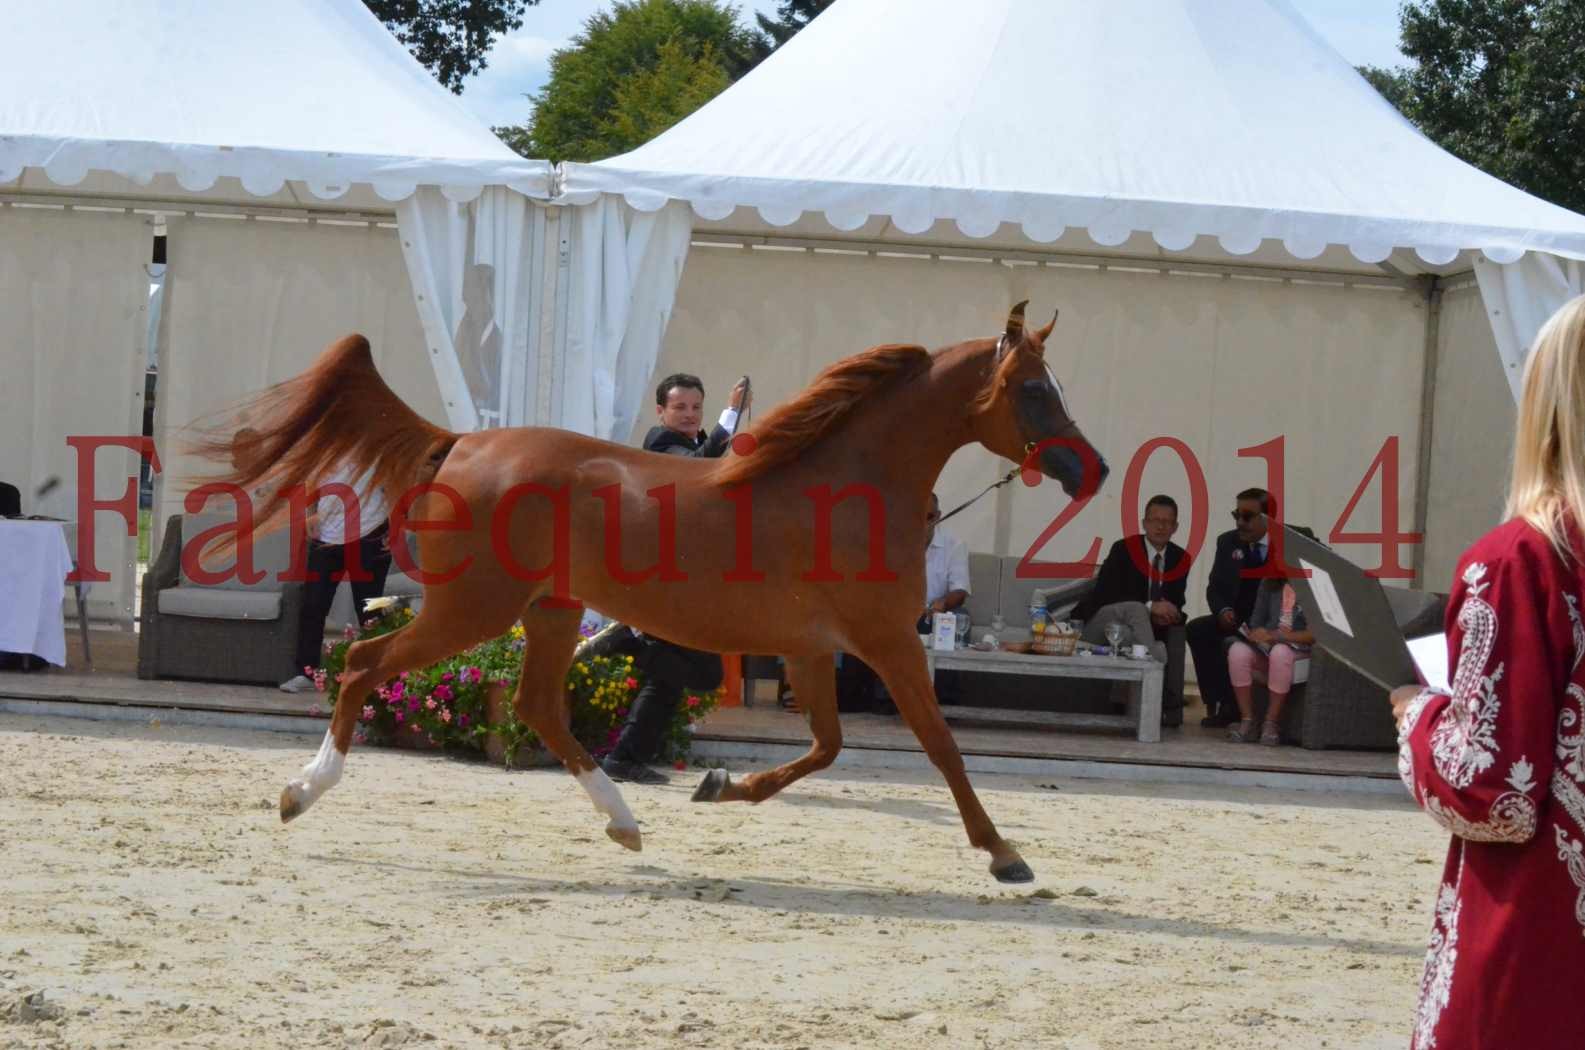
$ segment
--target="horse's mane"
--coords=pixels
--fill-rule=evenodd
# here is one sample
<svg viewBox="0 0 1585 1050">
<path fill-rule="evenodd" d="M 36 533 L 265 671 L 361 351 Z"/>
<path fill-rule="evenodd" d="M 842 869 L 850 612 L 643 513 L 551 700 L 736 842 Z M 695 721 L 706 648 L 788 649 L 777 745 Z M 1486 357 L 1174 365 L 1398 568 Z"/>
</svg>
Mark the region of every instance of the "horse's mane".
<svg viewBox="0 0 1585 1050">
<path fill-rule="evenodd" d="M 890 344 L 878 346 L 834 363 L 823 370 L 803 392 L 775 409 L 749 431 L 757 441 L 751 455 L 732 455 L 721 460 L 713 475 L 720 483 L 740 483 L 752 480 L 791 460 L 850 417 L 864 399 L 895 380 L 918 374 L 929 367 L 931 356 L 923 346 Z"/>
</svg>

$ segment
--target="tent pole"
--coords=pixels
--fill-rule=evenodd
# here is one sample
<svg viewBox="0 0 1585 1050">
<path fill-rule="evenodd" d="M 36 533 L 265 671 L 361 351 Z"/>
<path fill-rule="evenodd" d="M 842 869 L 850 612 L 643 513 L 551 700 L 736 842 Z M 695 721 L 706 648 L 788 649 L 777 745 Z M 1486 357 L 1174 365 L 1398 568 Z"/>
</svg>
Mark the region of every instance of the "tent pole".
<svg viewBox="0 0 1585 1050">
<path fill-rule="evenodd" d="M 1414 546 L 1412 566 L 1415 586 L 1425 590 L 1426 533 L 1428 525 L 1429 494 L 1435 409 L 1435 395 L 1439 350 L 1440 321 L 1444 291 L 1440 277 L 1429 275 L 1422 280 L 1427 309 L 1423 353 L 1419 435 L 1417 450 L 1415 517 L 1413 531 L 1421 535 L 1421 541 Z"/>
</svg>

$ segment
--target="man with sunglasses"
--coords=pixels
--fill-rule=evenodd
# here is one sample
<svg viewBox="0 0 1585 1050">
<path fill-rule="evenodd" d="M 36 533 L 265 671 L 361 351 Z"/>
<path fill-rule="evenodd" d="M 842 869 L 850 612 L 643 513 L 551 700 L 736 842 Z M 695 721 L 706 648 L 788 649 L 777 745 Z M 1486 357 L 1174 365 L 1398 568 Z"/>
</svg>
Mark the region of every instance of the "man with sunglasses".
<svg viewBox="0 0 1585 1050">
<path fill-rule="evenodd" d="M 1188 646 L 1194 663 L 1199 690 L 1208 712 L 1200 724 L 1207 727 L 1224 727 L 1238 721 L 1239 715 L 1228 671 L 1225 642 L 1252 613 L 1261 578 L 1244 573 L 1264 565 L 1269 555 L 1268 523 L 1275 510 L 1274 499 L 1265 489 L 1251 488 L 1238 493 L 1236 507 L 1232 514 L 1237 527 L 1218 536 L 1216 551 L 1206 591 L 1209 614 L 1190 621 L 1186 629 Z"/>
</svg>

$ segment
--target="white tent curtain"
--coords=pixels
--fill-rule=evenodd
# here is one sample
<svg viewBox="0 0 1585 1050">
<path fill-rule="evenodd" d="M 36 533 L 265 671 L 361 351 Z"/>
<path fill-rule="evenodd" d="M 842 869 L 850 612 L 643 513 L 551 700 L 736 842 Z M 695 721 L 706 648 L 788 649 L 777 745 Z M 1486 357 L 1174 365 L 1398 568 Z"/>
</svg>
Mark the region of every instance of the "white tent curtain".
<svg viewBox="0 0 1585 1050">
<path fill-rule="evenodd" d="M 638 211 L 613 195 L 603 195 L 595 202 L 570 209 L 568 234 L 571 278 L 555 402 L 559 413 L 554 425 L 608 440 L 626 441 L 643 404 L 643 391 L 653 372 L 689 248 L 693 214 L 684 202 L 673 202 L 656 211 Z"/>
<path fill-rule="evenodd" d="M 1482 257 L 1476 259 L 1475 270 L 1481 294 L 1496 342 L 1501 364 L 1516 404 L 1521 393 L 1524 361 L 1540 329 L 1554 312 L 1571 299 L 1585 293 L 1585 263 L 1540 252 L 1530 252 L 1516 262 L 1499 264 Z"/>
<path fill-rule="evenodd" d="M 156 435 L 164 466 L 156 528 L 181 508 L 187 481 L 216 467 L 182 454 L 186 426 L 304 370 L 331 342 L 355 331 L 368 337 L 379 373 L 414 410 L 437 423 L 445 417 L 404 270 L 396 230 L 384 227 L 172 217 L 168 223 L 168 263 L 164 293 L 162 346 L 157 394 Z"/>
<path fill-rule="evenodd" d="M 134 436 L 141 433 L 147 302 L 152 233 L 146 217 L 121 213 L 0 207 L 0 478 L 22 490 L 22 512 L 77 520 L 78 454 L 65 443 L 69 436 Z M 136 544 L 120 514 L 99 511 L 94 517 L 94 564 L 113 577 L 90 590 L 89 617 L 131 624 Z M 105 448 L 95 456 L 92 498 L 119 499 L 138 475 L 138 456 L 127 449 Z M 59 481 L 42 499 L 34 496 L 51 477 Z"/>
<path fill-rule="evenodd" d="M 446 404 L 449 425 L 458 432 L 499 425 L 520 425 L 536 421 L 540 378 L 540 311 L 547 210 L 515 192 L 499 187 L 488 188 L 472 201 L 456 201 L 438 189 L 425 187 L 398 205 L 398 222 L 407 269 L 438 382 Z"/>
</svg>

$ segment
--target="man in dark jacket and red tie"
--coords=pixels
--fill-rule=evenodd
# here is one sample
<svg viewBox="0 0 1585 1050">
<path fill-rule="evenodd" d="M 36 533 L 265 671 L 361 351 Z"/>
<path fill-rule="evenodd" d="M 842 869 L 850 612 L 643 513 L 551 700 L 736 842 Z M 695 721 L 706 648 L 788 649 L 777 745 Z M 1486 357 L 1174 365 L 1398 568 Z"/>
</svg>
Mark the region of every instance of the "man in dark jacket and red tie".
<svg viewBox="0 0 1585 1050">
<path fill-rule="evenodd" d="M 1189 555 L 1171 540 L 1178 523 L 1177 502 L 1167 495 L 1155 495 L 1147 502 L 1140 533 L 1115 541 L 1102 565 L 1091 593 L 1073 610 L 1073 618 L 1085 621 L 1084 639 L 1096 645 L 1105 642 L 1105 625 L 1119 620 L 1129 627 L 1132 643 L 1150 646 L 1154 657 L 1167 663 L 1162 702 L 1162 725 L 1181 726 L 1183 703 L 1184 655 L 1184 613 Z"/>
</svg>

